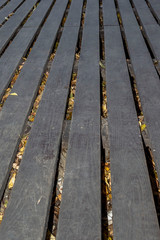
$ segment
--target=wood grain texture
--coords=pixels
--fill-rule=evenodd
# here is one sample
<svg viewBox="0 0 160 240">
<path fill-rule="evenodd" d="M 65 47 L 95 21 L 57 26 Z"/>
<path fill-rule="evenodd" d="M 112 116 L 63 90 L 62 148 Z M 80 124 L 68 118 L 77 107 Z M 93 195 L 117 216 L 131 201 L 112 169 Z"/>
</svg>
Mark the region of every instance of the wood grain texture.
<svg viewBox="0 0 160 240">
<path fill-rule="evenodd" d="M 28 26 L 22 29 L 19 34 L 15 37 L 14 41 L 6 50 L 0 59 L 0 73 L 1 71 L 0 80 L 0 98 L 2 97 L 4 92 L 8 86 L 10 82 L 14 72 L 18 65 L 22 57 L 26 52 L 30 44 L 33 40 L 42 21 L 52 1 L 53 0 L 46 0 L 41 2 L 37 11 L 32 15 L 28 21 Z M 34 26 L 32 26 L 33 21 L 34 22 Z M 46 9 L 46 11 L 43 10 Z"/>
<path fill-rule="evenodd" d="M 81 54 L 80 58 L 74 109 L 70 135 L 69 146 L 67 157 L 62 200 L 56 239 L 59 240 L 65 239 L 70 240 L 90 239 L 101 240 L 101 193 L 100 170 L 101 166 L 100 159 L 100 90 L 99 67 L 99 41 L 98 2 L 88 0 L 87 3 L 86 16 L 82 42 Z"/>
<path fill-rule="evenodd" d="M 12 240 L 24 239 L 27 240 L 38 240 L 45 239 L 45 235 L 48 221 L 50 204 L 55 176 L 58 155 L 64 117 L 69 88 L 76 45 L 78 34 L 78 27 L 71 27 L 69 28 L 65 28 L 60 43 L 47 83 L 43 96 L 31 133 L 24 156 L 11 197 L 11 201 L 7 210 L 2 224 L 0 228 L 0 235 L 4 240 L 8 240 L 12 235 Z"/>
<path fill-rule="evenodd" d="M 10 39 L 16 30 L 20 25 L 24 18 L 25 18 L 36 2 L 36 0 L 27 0 L 16 12 L 12 17 L 12 20 L 7 21 L 5 25 L 4 24 L 0 30 L 0 53 L 5 46 L 8 40 L 9 39 Z"/>
<path fill-rule="evenodd" d="M 56 37 L 57 32 L 63 16 L 67 4 L 66 0 L 57 1 L 57 2 L 50 15 L 35 44 L 33 49 L 30 54 L 25 65 L 22 70 L 21 73 L 14 86 L 14 90 L 18 95 L 17 97 L 13 96 L 9 96 L 0 114 L 0 125 L 4 127 L 0 129 L 0 142 L 1 146 L 0 153 L 0 162 L 1 166 L 0 171 L 0 197 L 2 196 L 6 181 L 7 180 L 9 171 L 10 171 L 13 159 L 15 157 L 15 153 L 19 138 L 23 129 L 27 116 L 31 109 L 33 101 L 37 91 L 43 71 L 46 62 Z"/>
<path fill-rule="evenodd" d="M 119 0 L 119 4 L 125 31 L 132 62 L 136 78 L 139 93 L 142 105 L 144 115 L 152 145 L 153 152 L 158 173 L 159 178 L 160 176 L 160 143 L 159 139 L 160 133 L 159 128 L 160 130 L 160 110 L 159 106 L 160 100 L 160 85 L 159 78 L 156 71 L 149 53 L 141 33 L 138 25 L 133 26 L 129 26 L 126 20 L 123 16 L 125 16 L 127 10 L 127 14 L 131 15 L 132 10 L 130 6 L 127 1 Z M 125 4 L 125 9 L 124 7 Z"/>
</svg>

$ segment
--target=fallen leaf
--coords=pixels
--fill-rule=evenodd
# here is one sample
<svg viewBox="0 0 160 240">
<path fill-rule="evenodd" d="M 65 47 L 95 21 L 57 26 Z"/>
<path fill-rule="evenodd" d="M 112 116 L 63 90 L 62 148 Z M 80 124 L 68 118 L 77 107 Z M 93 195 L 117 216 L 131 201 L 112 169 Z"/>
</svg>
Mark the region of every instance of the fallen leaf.
<svg viewBox="0 0 160 240">
<path fill-rule="evenodd" d="M 105 65 L 101 63 L 103 62 L 99 61 L 99 65 L 103 68 L 105 69 Z"/>
<path fill-rule="evenodd" d="M 140 127 L 142 132 L 143 131 L 144 131 L 146 127 L 146 124 L 142 124 Z"/>
<path fill-rule="evenodd" d="M 10 189 L 12 189 L 15 182 L 16 177 L 16 173 L 13 173 L 13 174 L 9 182 L 8 187 Z"/>
<path fill-rule="evenodd" d="M 10 93 L 11 96 L 18 96 L 18 94 L 16 93 Z"/>
</svg>

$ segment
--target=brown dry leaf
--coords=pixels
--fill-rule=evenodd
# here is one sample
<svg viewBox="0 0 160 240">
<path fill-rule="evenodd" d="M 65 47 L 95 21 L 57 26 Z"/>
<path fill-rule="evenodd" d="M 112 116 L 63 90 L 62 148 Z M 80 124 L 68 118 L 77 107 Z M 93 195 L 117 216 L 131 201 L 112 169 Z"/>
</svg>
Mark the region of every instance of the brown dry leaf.
<svg viewBox="0 0 160 240">
<path fill-rule="evenodd" d="M 32 122 L 34 121 L 34 116 L 30 115 L 28 118 L 29 121 Z"/>
<path fill-rule="evenodd" d="M 14 13 L 13 12 L 9 14 L 8 17 L 11 17 Z"/>
</svg>

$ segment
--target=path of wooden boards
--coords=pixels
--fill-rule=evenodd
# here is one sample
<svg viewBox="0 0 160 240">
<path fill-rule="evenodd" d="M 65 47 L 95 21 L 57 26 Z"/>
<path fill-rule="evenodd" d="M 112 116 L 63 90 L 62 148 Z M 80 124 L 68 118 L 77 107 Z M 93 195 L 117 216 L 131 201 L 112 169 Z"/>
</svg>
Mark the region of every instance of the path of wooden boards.
<svg viewBox="0 0 160 240">
<path fill-rule="evenodd" d="M 106 62 L 107 101 L 112 187 L 113 209 L 113 231 L 115 240 L 160 240 L 159 225 L 145 156 L 127 64 L 126 53 L 122 39 L 122 35 L 126 37 L 126 42 L 137 85 L 158 175 L 160 180 L 160 77 L 154 62 L 158 63 L 160 59 L 160 1 L 156 0 L 103 0 L 101 6 L 98 0 L 72 0 L 68 6 L 68 0 L 24 0 L 11 0 L 4 7 L 0 8 L 0 55 L 0 97 L 2 98 L 24 56 L 29 53 L 12 91 L 13 95 L 8 97 L 0 112 L 0 197 L 2 198 L 17 151 L 22 136 L 31 110 L 49 57 L 57 39 L 57 34 L 62 33 L 42 98 L 31 131 L 4 217 L 0 226 L 0 240 L 38 240 L 45 239 L 53 190 L 54 186 L 64 122 L 72 72 L 79 33 L 83 31 L 79 63 L 74 107 L 70 130 L 62 199 L 56 240 L 102 240 L 101 221 L 101 91 L 100 66 L 99 9 L 103 9 L 105 56 Z M 84 19 L 84 26 L 80 26 L 82 15 Z M 64 15 L 66 20 L 64 26 L 62 22 Z M 1 7 L 6 1 L 0 0 Z M 85 8 L 85 15 L 81 12 Z M 145 32 L 146 38 L 141 34 Z M 139 15 L 137 20 L 135 14 Z"/>
</svg>

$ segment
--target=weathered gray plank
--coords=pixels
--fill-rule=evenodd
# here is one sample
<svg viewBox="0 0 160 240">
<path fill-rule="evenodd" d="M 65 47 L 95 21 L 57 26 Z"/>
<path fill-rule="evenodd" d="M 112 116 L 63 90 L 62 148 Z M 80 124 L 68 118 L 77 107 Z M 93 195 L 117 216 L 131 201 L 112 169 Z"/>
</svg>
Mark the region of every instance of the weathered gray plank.
<svg viewBox="0 0 160 240">
<path fill-rule="evenodd" d="M 7 0 L 1 0 L 1 2 L 0 2 L 0 8 L 7 2 Z M 2 8 L 2 9 L 4 9 Z M 1 9 L 0 10 L 1 10 Z"/>
<path fill-rule="evenodd" d="M 152 25 L 145 25 L 145 30 L 148 38 L 152 46 L 152 49 L 155 55 L 157 60 L 160 61 L 160 46 L 159 42 L 160 36 L 160 26 L 156 24 Z"/>
<path fill-rule="evenodd" d="M 22 57 L 25 53 L 29 45 L 32 41 L 36 33 L 39 26 L 40 26 L 41 22 L 45 16 L 46 13 L 52 1 L 53 0 L 46 0 L 39 3 L 39 7 L 36 12 L 32 15 L 28 21 L 27 26 L 28 27 L 23 28 L 20 32 L 15 38 L 13 43 L 8 47 L 0 59 L 0 73 L 1 71 L 0 80 L 0 98 L 1 98 L 11 79 L 15 70 L 19 63 Z M 46 11 L 43 10 L 46 9 Z"/>
<path fill-rule="evenodd" d="M 139 15 L 140 15 L 144 18 L 143 19 L 142 21 L 144 25 L 151 24 L 157 24 L 157 23 L 154 18 L 149 9 L 145 1 L 146 0 L 133 0 L 133 2 L 135 6 L 137 11 L 138 11 Z"/>
<path fill-rule="evenodd" d="M 160 99 L 160 85 L 159 78 L 153 64 L 152 60 L 148 51 L 138 25 L 133 26 L 129 26 L 126 20 L 128 20 L 124 17 L 126 14 L 126 10 L 128 15 L 130 15 L 130 20 L 132 20 L 131 15 L 132 10 L 128 2 L 128 1 L 119 0 L 119 4 L 125 31 L 128 43 L 131 59 L 136 77 L 137 84 L 140 97 L 142 104 L 143 111 L 152 145 L 156 166 L 158 173 L 159 178 L 160 176 L 160 142 L 159 138 L 160 134 L 159 128 L 160 130 L 160 111 L 159 107 Z"/>
<path fill-rule="evenodd" d="M 8 40 L 13 35 L 17 28 L 18 28 L 25 17 L 34 5 L 36 2 L 36 0 L 27 0 L 16 12 L 12 17 L 12 20 L 7 21 L 6 24 L 1 27 L 0 32 L 0 53 L 5 46 Z"/>
<path fill-rule="evenodd" d="M 111 176 L 112 178 L 112 199 L 113 221 L 113 225 L 114 239 L 133 240 L 142 240 L 151 239 L 158 240 L 160 235 L 157 217 L 154 204 L 148 173 L 147 166 L 140 134 L 135 107 L 131 90 L 130 82 L 126 65 L 124 52 L 120 35 L 119 28 L 117 27 L 105 27 L 106 65 L 107 83 L 108 105 L 108 121 L 110 145 Z"/>
<path fill-rule="evenodd" d="M 148 171 L 138 124 L 136 112 L 132 93 L 130 83 L 123 46 L 120 34 L 119 27 L 108 27 L 104 27 L 105 37 L 106 67 L 107 91 L 108 121 L 110 145 L 111 176 L 112 180 L 112 199 L 113 221 L 113 225 L 114 239 L 134 239 L 138 240 L 143 239 L 159 239 L 159 229 L 158 222 L 153 199 L 152 192 L 148 175 Z M 108 10 L 109 11 L 106 5 L 104 8 L 104 16 Z M 126 20 L 126 14 L 130 15 L 133 13 L 128 12 L 124 15 Z M 129 22 L 134 25 L 136 23 L 129 20 Z M 116 18 L 115 14 L 111 18 Z M 127 6 L 124 4 L 125 10 Z"/>
<path fill-rule="evenodd" d="M 23 1 L 21 0 L 16 0 L 9 2 L 9 4 L 7 4 L 7 6 L 0 11 L 0 23 L 2 23 L 5 19 L 6 16 L 7 18 L 9 14 L 13 12 L 13 10 Z"/>
<path fill-rule="evenodd" d="M 153 16 L 150 12 L 145 2 L 141 0 L 142 1 L 133 0 L 134 3 L 138 13 L 143 25 L 144 29 L 145 30 L 149 41 L 150 41 L 151 47 L 157 59 L 160 60 L 160 45 L 158 39 L 160 39 L 160 27 L 157 23 L 153 17 Z"/>
<path fill-rule="evenodd" d="M 43 69 L 51 49 L 53 43 L 55 39 L 57 31 L 61 22 L 67 4 L 66 0 L 59 0 L 53 9 L 46 22 L 44 27 L 41 32 L 35 44 L 33 49 L 30 54 L 21 72 L 21 73 L 14 86 L 14 91 L 19 95 L 17 97 L 9 96 L 0 114 L 0 125 L 4 127 L 0 129 L 0 142 L 1 146 L 0 151 L 0 162 L 1 166 L 0 171 L 0 197 L 2 196 L 4 187 L 7 179 L 8 174 L 10 170 L 15 153 L 14 152 L 18 143 L 19 135 L 20 137 L 28 113 L 32 105 L 32 102 L 37 90 Z"/>
<path fill-rule="evenodd" d="M 156 0 L 148 0 L 148 1 L 152 7 L 155 13 L 157 14 L 158 18 L 160 18 L 160 2 Z"/>
<path fill-rule="evenodd" d="M 116 13 L 115 4 L 113 0 L 103 0 L 103 9 L 106 9 L 105 14 L 103 14 L 104 26 L 111 25 L 111 26 L 118 25 L 117 19 L 116 17 Z"/>
<path fill-rule="evenodd" d="M 97 1 L 93 1 L 88 0 L 87 3 L 86 17 L 83 36 L 81 54 L 78 73 L 77 87 L 70 135 L 69 146 L 67 157 L 63 191 L 61 207 L 58 226 L 58 232 L 56 238 L 58 240 L 64 239 L 68 240 L 77 239 L 101 239 L 101 200 L 100 165 L 100 92 L 99 65 L 99 42 L 98 3 Z M 94 26 L 90 24 L 94 21 Z"/>
<path fill-rule="evenodd" d="M 51 197 L 54 181 L 57 161 L 64 117 L 72 70 L 74 57 L 78 35 L 78 27 L 71 26 L 64 29 L 61 41 L 54 60 L 43 96 L 32 130 L 27 146 L 23 160 L 20 167 L 15 186 L 12 192 L 11 200 L 2 223 L 0 230 L 0 235 L 5 240 L 12 236 L 12 240 L 23 239 L 30 240 L 41 239 L 45 239 L 45 237 Z M 74 1 L 71 7 L 79 16 L 79 24 L 80 22 L 80 9 L 76 7 L 82 5 L 82 0 Z"/>
<path fill-rule="evenodd" d="M 36 118 L 25 153 L 11 198 L 11 201 L 7 209 L 2 223 L 0 227 L 0 234 L 4 240 L 8 240 L 12 235 L 12 240 L 22 239 L 31 240 L 38 240 L 45 239 L 45 236 L 47 224 L 47 220 L 49 216 L 49 211 L 51 196 L 55 174 L 59 147 L 66 104 L 73 61 L 78 32 L 77 27 L 71 27 L 64 30 L 62 45 L 60 42 L 60 51 L 57 52 L 57 57 L 55 58 L 54 65 L 50 74 L 40 107 L 37 114 Z"/>
<path fill-rule="evenodd" d="M 74 27 L 79 27 L 80 25 L 80 20 L 82 12 L 81 9 L 82 11 L 83 1 L 81 0 L 74 0 L 72 3 L 71 9 L 70 10 L 69 15 L 65 24 L 65 27 L 76 26 Z"/>
</svg>

